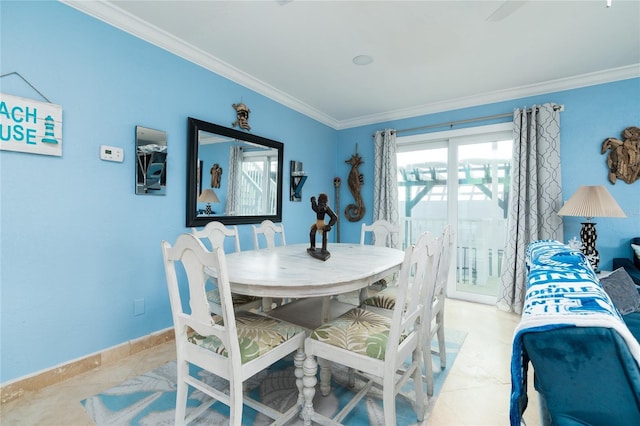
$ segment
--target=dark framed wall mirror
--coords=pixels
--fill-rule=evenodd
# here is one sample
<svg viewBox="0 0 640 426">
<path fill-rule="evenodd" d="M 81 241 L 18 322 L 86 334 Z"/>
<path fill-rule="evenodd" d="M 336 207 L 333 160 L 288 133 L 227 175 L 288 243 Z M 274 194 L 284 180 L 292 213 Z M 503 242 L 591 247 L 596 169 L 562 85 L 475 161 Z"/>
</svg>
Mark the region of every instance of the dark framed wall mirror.
<svg viewBox="0 0 640 426">
<path fill-rule="evenodd" d="M 252 134 L 189 117 L 188 126 L 186 227 L 201 227 L 212 221 L 219 221 L 226 224 L 246 224 L 259 223 L 266 219 L 279 223 L 282 217 L 283 143 Z"/>
<path fill-rule="evenodd" d="M 166 195 L 166 189 L 167 140 L 167 133 L 163 131 L 148 128 L 136 125 L 136 194 L 141 195 Z"/>
</svg>

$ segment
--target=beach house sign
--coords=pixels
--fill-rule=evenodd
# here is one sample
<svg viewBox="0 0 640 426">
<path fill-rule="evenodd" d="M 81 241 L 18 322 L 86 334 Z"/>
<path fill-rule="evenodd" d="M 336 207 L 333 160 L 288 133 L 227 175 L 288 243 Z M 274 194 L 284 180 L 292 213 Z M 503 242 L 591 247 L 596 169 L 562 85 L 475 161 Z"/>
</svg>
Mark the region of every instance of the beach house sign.
<svg viewBox="0 0 640 426">
<path fill-rule="evenodd" d="M 5 94 L 0 94 L 0 149 L 5 150 L 47 155 L 62 156 L 62 106 Z"/>
</svg>

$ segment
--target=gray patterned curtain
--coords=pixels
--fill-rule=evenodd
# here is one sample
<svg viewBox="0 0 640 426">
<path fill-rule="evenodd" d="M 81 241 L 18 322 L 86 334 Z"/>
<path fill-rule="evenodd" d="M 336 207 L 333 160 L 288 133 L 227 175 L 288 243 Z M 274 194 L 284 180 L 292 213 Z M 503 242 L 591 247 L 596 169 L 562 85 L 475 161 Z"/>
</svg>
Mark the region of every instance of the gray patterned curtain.
<svg viewBox="0 0 640 426">
<path fill-rule="evenodd" d="M 395 130 L 387 129 L 382 131 L 377 131 L 374 136 L 375 141 L 374 156 L 374 182 L 373 215 L 374 221 L 383 219 L 392 224 L 399 225 L 398 204 L 396 140 L 396 134 Z M 399 248 L 401 247 L 400 235 L 392 233 L 391 238 L 390 247 Z"/>
<path fill-rule="evenodd" d="M 560 162 L 560 114 L 552 104 L 545 104 L 538 107 L 514 111 L 514 140 L 511 185 L 507 223 L 508 229 L 497 305 L 500 309 L 521 313 L 526 289 L 525 253 L 528 243 L 541 239 L 563 240 L 562 219 L 556 214 L 562 205 Z"/>
<path fill-rule="evenodd" d="M 243 155 L 242 147 L 238 146 L 231 146 L 230 149 L 228 182 L 226 206 L 225 210 L 227 215 L 235 215 L 239 213 L 241 198 L 241 179 Z"/>
</svg>

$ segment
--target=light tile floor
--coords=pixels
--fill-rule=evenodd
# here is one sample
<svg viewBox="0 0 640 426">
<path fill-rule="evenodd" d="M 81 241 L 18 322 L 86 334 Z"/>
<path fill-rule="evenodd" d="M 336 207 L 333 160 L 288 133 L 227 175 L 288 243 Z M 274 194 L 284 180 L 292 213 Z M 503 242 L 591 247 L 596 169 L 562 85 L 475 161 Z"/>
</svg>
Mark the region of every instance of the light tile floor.
<svg viewBox="0 0 640 426">
<path fill-rule="evenodd" d="M 519 316 L 501 311 L 493 306 L 484 305 L 448 299 L 445 308 L 445 327 L 466 331 L 468 335 L 439 395 L 433 412 L 428 420 L 428 425 L 489 426 L 509 425 L 510 365 L 512 333 L 519 320 Z M 0 407 L 0 422 L 1 426 L 20 425 L 94 425 L 79 401 L 107 389 L 125 380 L 155 368 L 175 358 L 174 342 L 173 341 L 128 357 L 120 362 L 101 367 L 55 385 L 25 395 Z M 533 378 L 529 377 L 529 406 L 523 418 L 528 426 L 539 425 L 537 393 L 532 389 Z"/>
</svg>

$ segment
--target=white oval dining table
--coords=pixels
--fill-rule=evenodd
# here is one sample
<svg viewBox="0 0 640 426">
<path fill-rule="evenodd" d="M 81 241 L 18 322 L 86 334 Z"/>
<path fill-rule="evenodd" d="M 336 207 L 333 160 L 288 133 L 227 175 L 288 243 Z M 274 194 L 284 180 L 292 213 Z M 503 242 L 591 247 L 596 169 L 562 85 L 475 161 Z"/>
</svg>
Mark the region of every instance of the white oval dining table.
<svg viewBox="0 0 640 426">
<path fill-rule="evenodd" d="M 300 299 L 269 312 L 274 316 L 310 329 L 326 321 L 335 313 L 330 296 L 362 289 L 399 270 L 404 258 L 404 252 L 397 249 L 368 245 L 341 243 L 335 243 L 328 246 L 331 256 L 325 261 L 317 259 L 308 254 L 306 244 L 296 244 L 263 249 L 236 252 L 226 255 L 227 268 L 231 291 L 236 293 L 263 297 L 263 310 L 270 310 L 271 298 Z M 300 392 L 297 405 L 306 413 L 306 420 L 313 418 L 313 407 L 310 400 L 315 392 L 316 377 L 306 376 L 315 369 L 309 367 L 303 368 L 296 366 L 296 384 Z M 214 270 L 204 270 L 212 276 L 216 276 Z M 307 359 L 305 363 L 312 363 L 316 361 Z M 299 354 L 304 358 L 304 352 Z"/>
<path fill-rule="evenodd" d="M 336 295 L 364 288 L 399 270 L 404 257 L 404 252 L 397 249 L 351 243 L 334 243 L 327 246 L 331 257 L 325 261 L 314 258 L 307 253 L 307 244 L 296 244 L 256 250 L 241 251 L 226 255 L 231 292 L 268 298 L 304 298 Z M 211 275 L 215 277 L 215 271 L 208 271 Z"/>
</svg>

